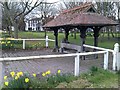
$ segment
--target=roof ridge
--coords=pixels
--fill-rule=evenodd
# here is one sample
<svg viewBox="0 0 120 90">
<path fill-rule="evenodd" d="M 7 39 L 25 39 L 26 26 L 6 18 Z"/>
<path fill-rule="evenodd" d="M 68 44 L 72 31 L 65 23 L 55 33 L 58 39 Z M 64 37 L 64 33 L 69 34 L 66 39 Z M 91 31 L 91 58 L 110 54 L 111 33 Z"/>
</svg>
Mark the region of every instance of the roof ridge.
<svg viewBox="0 0 120 90">
<path fill-rule="evenodd" d="M 63 14 L 68 13 L 72 11 L 80 9 L 85 8 L 94 4 L 90 3 L 92 2 L 87 3 L 89 2 L 82 4 L 73 8 L 65 10 L 62 12 Z"/>
</svg>

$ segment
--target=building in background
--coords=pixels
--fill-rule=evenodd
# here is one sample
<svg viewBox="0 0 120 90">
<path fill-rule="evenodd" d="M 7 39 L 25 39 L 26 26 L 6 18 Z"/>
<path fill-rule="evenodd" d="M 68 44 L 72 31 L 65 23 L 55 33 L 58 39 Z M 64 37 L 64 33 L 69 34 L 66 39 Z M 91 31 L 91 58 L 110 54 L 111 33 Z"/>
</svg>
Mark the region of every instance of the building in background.
<svg viewBox="0 0 120 90">
<path fill-rule="evenodd" d="M 29 20 L 27 20 L 25 21 L 26 25 L 25 30 L 28 31 L 43 31 L 42 24 L 42 22 L 40 18 L 33 18 Z"/>
</svg>

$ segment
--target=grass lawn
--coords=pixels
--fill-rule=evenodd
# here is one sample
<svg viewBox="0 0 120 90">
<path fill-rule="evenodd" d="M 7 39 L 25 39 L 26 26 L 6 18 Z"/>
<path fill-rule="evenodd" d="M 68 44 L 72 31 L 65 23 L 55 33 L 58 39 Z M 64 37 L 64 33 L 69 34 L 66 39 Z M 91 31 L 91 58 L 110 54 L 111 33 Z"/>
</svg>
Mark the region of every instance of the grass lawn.
<svg viewBox="0 0 120 90">
<path fill-rule="evenodd" d="M 105 37 L 101 37 L 101 35 L 99 38 L 99 42 L 98 46 L 101 47 L 113 49 L 115 43 L 120 43 L 120 41 L 116 38 L 112 38 L 111 36 L 109 40 L 108 41 L 107 34 L 105 34 Z M 19 32 L 19 38 L 44 38 L 44 34 L 45 36 L 44 32 Z M 31 41 L 28 41 L 27 46 L 27 47 L 32 46 L 34 46 L 39 43 L 38 47 L 39 46 L 41 47 L 45 46 L 45 42 L 43 41 L 33 41 L 35 42 Z M 69 42 L 79 45 L 80 45 L 80 37 L 79 33 L 77 33 L 76 38 L 75 40 L 70 34 L 69 37 Z M 94 38 L 89 36 L 87 36 L 86 39 L 86 44 L 93 45 L 94 41 Z M 59 42 L 58 42 L 60 46 L 60 43 L 64 37 L 64 33 L 60 33 L 59 32 L 58 37 Z M 47 34 L 50 39 L 54 39 L 54 33 L 52 32 L 47 32 Z M 52 42 L 50 42 L 49 45 L 50 48 L 53 48 L 54 47 L 54 43 Z M 0 35 L 1 37 L 1 33 Z M 3 33 L 2 35 L 4 35 Z"/>
<path fill-rule="evenodd" d="M 81 74 L 81 76 L 76 79 L 78 80 L 73 80 L 72 82 L 68 83 L 64 82 L 59 84 L 57 87 L 58 88 L 118 88 L 118 74 L 113 73 L 109 71 L 94 67 L 93 68 L 91 71 L 91 72 L 83 74 Z"/>
<path fill-rule="evenodd" d="M 106 34 L 105 37 L 99 37 L 99 46 L 101 47 L 113 49 L 115 43 L 119 43 L 118 39 L 114 38 L 111 37 L 108 41 L 107 36 Z M 43 38 L 44 36 L 44 32 L 19 32 L 19 38 Z M 75 44 L 80 45 L 80 36 L 78 32 L 75 40 L 73 36 L 72 38 L 70 34 L 69 36 L 69 40 L 70 42 Z M 86 44 L 93 45 L 94 39 L 93 37 L 87 36 L 86 39 Z M 59 46 L 60 44 L 60 43 L 64 37 L 64 33 L 60 33 L 58 34 Z M 54 33 L 52 32 L 47 32 L 47 34 L 50 39 L 54 39 Z M 49 44 L 51 48 L 52 47 L 54 46 L 54 43 L 51 43 Z"/>
</svg>

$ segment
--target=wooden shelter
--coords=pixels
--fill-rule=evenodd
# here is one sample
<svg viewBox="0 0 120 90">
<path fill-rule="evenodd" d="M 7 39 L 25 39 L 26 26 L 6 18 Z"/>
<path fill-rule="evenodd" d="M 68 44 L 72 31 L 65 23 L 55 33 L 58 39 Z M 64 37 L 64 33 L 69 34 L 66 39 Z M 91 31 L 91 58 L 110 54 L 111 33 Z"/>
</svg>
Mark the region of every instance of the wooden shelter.
<svg viewBox="0 0 120 90">
<path fill-rule="evenodd" d="M 83 44 L 85 44 L 86 32 L 87 28 L 92 28 L 94 31 L 94 46 L 98 46 L 98 42 L 99 32 L 102 27 L 109 26 L 118 25 L 118 23 L 114 21 L 113 20 L 99 14 L 97 12 L 92 3 L 86 3 L 84 4 L 79 6 L 71 9 L 66 10 L 61 13 L 54 19 L 43 26 L 45 28 L 49 28 L 49 29 L 54 31 L 55 39 L 55 47 L 57 50 L 58 46 L 58 29 L 63 28 L 65 31 L 65 41 L 69 40 L 68 39 L 68 37 L 70 29 L 77 28 L 80 30 L 81 44 L 81 51 L 83 51 L 84 47 L 83 49 Z"/>
</svg>

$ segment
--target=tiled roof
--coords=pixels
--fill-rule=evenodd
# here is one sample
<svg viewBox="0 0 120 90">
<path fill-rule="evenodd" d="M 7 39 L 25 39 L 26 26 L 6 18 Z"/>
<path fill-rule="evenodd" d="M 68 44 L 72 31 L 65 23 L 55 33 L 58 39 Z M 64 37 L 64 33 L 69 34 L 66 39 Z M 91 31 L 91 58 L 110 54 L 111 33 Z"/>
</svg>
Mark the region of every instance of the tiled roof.
<svg viewBox="0 0 120 90">
<path fill-rule="evenodd" d="M 86 26 L 84 25 L 89 26 L 95 26 L 95 25 L 99 26 L 103 25 L 101 26 L 110 25 L 114 25 L 118 24 L 114 21 L 104 16 L 100 15 L 96 13 L 91 13 L 86 11 L 89 9 L 94 5 L 90 3 L 86 3 L 82 5 L 74 8 L 72 9 L 66 10 L 64 11 L 60 14 L 54 19 L 49 22 L 42 27 L 56 27 L 60 26 L 71 25 L 76 26 L 74 25 Z"/>
<path fill-rule="evenodd" d="M 93 4 L 91 3 L 85 3 L 79 6 L 77 6 L 73 8 L 65 10 L 62 12 L 63 14 L 68 13 L 75 11 L 82 11 L 80 12 L 84 11 L 84 12 L 88 10 L 92 5 L 93 7 Z"/>
</svg>

